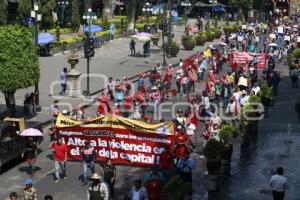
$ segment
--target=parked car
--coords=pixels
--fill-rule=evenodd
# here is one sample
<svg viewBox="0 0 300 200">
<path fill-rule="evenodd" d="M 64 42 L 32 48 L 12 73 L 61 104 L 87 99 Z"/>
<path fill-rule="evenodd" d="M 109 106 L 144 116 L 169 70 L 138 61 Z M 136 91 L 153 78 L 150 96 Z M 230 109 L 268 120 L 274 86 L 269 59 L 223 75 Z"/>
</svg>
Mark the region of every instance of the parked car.
<svg viewBox="0 0 300 200">
<path fill-rule="evenodd" d="M 12 161 L 17 159 L 21 159 L 21 156 L 25 149 L 26 143 L 24 138 L 19 136 L 17 133 L 16 129 L 10 123 L 4 122 L 5 123 L 0 123 L 0 174 L 1 172 L 1 168 L 5 165 Z"/>
</svg>

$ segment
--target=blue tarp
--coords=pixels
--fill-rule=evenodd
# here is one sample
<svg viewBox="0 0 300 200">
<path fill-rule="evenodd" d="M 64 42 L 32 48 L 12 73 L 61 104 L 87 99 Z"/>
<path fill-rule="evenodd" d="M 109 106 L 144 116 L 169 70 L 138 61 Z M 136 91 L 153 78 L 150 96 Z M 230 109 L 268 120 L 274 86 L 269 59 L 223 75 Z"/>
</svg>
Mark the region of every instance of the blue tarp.
<svg viewBox="0 0 300 200">
<path fill-rule="evenodd" d="M 90 25 L 90 29 L 89 26 L 87 26 L 84 28 L 84 32 L 89 32 L 90 30 L 91 33 L 100 32 L 104 29 L 100 26 L 96 25 L 91 24 L 93 25 Z"/>
<path fill-rule="evenodd" d="M 213 6 L 213 8 L 214 12 L 219 13 L 225 12 L 225 9 L 223 5 L 217 5 Z"/>
<path fill-rule="evenodd" d="M 55 36 L 49 33 L 45 32 L 46 33 L 39 33 L 38 38 L 38 44 L 47 44 L 55 40 Z"/>
</svg>

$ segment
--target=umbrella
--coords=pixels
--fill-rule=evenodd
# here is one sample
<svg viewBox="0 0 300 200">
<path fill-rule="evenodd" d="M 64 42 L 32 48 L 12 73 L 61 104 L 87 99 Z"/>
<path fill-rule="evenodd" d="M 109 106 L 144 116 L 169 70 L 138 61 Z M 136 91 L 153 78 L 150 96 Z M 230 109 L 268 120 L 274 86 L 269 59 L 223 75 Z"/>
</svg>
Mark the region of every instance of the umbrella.
<svg viewBox="0 0 300 200">
<path fill-rule="evenodd" d="M 39 33 L 38 38 L 38 44 L 47 44 L 55 40 L 55 36 L 49 33 L 45 32 L 46 33 Z"/>
<path fill-rule="evenodd" d="M 28 137 L 33 136 L 43 136 L 43 132 L 42 134 L 41 131 L 37 129 L 33 128 L 28 128 L 30 129 L 26 129 L 20 133 L 20 136 Z"/>
<path fill-rule="evenodd" d="M 89 32 L 93 33 L 98 32 L 100 32 L 104 29 L 100 26 L 96 25 L 91 24 L 93 25 L 86 26 L 84 29 L 84 32 Z"/>
<path fill-rule="evenodd" d="M 139 41 L 145 42 L 151 40 L 151 38 L 152 34 L 145 32 L 141 32 L 139 33 L 138 33 L 132 36 L 133 39 L 137 39 Z"/>
<path fill-rule="evenodd" d="M 271 43 L 267 46 L 272 47 L 276 47 L 279 46 L 275 43 Z"/>
</svg>

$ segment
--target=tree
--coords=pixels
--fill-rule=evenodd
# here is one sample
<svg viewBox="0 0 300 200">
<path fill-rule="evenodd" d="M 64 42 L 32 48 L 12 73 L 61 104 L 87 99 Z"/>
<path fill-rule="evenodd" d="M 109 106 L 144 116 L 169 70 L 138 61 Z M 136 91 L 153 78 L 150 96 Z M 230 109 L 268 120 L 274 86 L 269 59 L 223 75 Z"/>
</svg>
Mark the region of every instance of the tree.
<svg viewBox="0 0 300 200">
<path fill-rule="evenodd" d="M 53 10 L 55 9 L 56 5 L 56 4 L 55 0 L 40 0 L 39 3 L 40 9 L 39 11 L 42 15 L 42 23 L 41 21 L 42 28 L 46 30 L 50 28 L 54 23 L 53 14 Z"/>
<path fill-rule="evenodd" d="M 136 12 L 137 1 L 135 0 L 127 0 L 126 2 L 125 0 L 125 5 L 127 6 L 126 10 L 128 11 L 128 30 L 130 31 L 134 31 Z"/>
<path fill-rule="evenodd" d="M 8 4 L 7 0 L 0 0 L 0 25 L 6 24 L 7 16 L 7 8 Z"/>
<path fill-rule="evenodd" d="M 72 5 L 72 13 L 71 22 L 73 31 L 76 32 L 79 30 L 80 26 L 80 17 L 79 13 L 78 0 L 73 0 Z"/>
<path fill-rule="evenodd" d="M 228 4 L 233 7 L 236 7 L 238 9 L 238 13 L 240 13 L 242 11 L 244 15 L 244 17 L 247 17 L 248 15 L 248 10 L 251 9 L 252 9 L 253 4 L 253 0 L 229 0 Z"/>
<path fill-rule="evenodd" d="M 18 17 L 21 23 L 24 23 L 27 17 L 30 17 L 30 13 L 32 9 L 32 4 L 31 0 L 20 0 L 18 6 L 17 10 L 18 14 Z"/>
<path fill-rule="evenodd" d="M 115 8 L 116 8 L 116 0 L 102 0 L 104 8 L 103 11 L 104 16 L 105 16 L 109 19 L 113 16 Z"/>
<path fill-rule="evenodd" d="M 15 108 L 14 103 L 12 99 L 14 99 L 14 94 L 16 90 L 25 88 L 35 85 L 39 80 L 39 63 L 37 53 L 36 46 L 32 38 L 32 34 L 28 28 L 20 26 L 15 26 L 10 25 L 8 26 L 1 26 L 0 29 L 0 91 L 4 93 L 6 103 L 9 116 L 13 116 Z"/>
</svg>

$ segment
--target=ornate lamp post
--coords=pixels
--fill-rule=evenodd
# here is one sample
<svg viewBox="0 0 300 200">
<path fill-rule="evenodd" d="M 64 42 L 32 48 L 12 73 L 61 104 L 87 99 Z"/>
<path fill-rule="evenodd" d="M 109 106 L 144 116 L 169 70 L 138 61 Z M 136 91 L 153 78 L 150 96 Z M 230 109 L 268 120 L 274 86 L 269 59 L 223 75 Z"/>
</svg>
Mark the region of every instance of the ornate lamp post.
<svg viewBox="0 0 300 200">
<path fill-rule="evenodd" d="M 213 4 L 212 9 L 212 17 L 214 17 L 214 8 L 215 4 L 219 3 L 218 2 L 217 0 L 209 0 L 209 3 Z"/>
<path fill-rule="evenodd" d="M 84 13 L 83 18 L 85 20 L 87 20 L 88 27 L 87 40 L 87 41 L 91 41 L 91 29 L 92 21 L 96 19 L 97 19 L 97 17 L 95 13 L 91 11 L 93 10 L 92 9 L 88 9 L 88 11 Z M 89 79 L 90 63 L 90 57 L 93 57 L 89 55 L 86 56 L 87 60 L 87 90 L 85 91 L 85 95 L 88 96 L 90 96 Z M 88 48 L 90 48 L 89 46 Z M 92 50 L 93 52 L 93 49 Z"/>
<path fill-rule="evenodd" d="M 142 10 L 145 14 L 146 12 L 147 24 L 148 26 L 149 24 L 149 17 L 152 13 L 153 9 L 150 3 L 148 2 L 146 2 Z"/>
<path fill-rule="evenodd" d="M 38 37 L 39 31 L 38 26 L 38 22 L 42 20 L 42 15 L 40 14 L 38 14 L 39 8 L 37 1 L 34 1 L 33 4 L 33 10 L 31 12 L 31 17 L 33 21 L 33 27 L 34 25 L 33 32 L 34 33 L 33 35 L 36 46 L 38 47 Z M 35 92 L 35 97 L 36 111 L 39 112 L 41 111 L 41 108 L 39 104 L 39 85 L 38 81 L 35 85 L 35 89 L 34 94 Z"/>
<path fill-rule="evenodd" d="M 60 21 L 62 27 L 64 24 L 65 10 L 65 9 L 69 4 L 69 2 L 67 1 L 65 1 L 61 0 L 63 1 L 58 1 L 58 6 L 59 4 L 61 12 L 61 16 Z"/>
<path fill-rule="evenodd" d="M 187 27 L 188 19 L 188 15 L 187 17 L 189 9 L 189 8 L 191 5 L 190 1 L 188 0 L 184 0 L 186 1 L 181 2 L 181 6 L 184 7 L 185 21 L 185 28 Z"/>
</svg>

